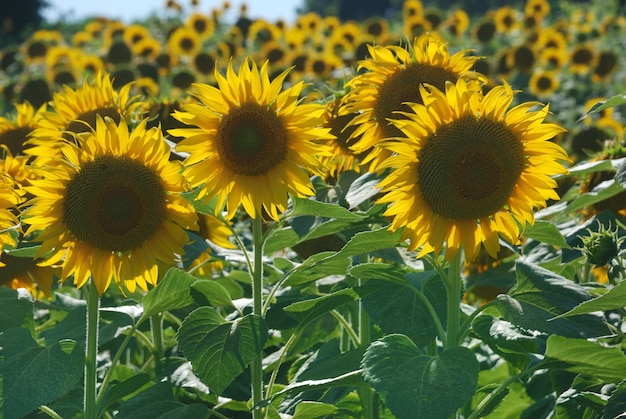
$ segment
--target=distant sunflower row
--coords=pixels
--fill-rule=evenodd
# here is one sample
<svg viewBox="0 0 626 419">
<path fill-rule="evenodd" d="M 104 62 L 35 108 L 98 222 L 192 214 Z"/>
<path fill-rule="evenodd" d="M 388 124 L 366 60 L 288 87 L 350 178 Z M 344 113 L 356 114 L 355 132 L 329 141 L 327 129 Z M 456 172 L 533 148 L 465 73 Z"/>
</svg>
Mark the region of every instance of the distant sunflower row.
<svg viewBox="0 0 626 419">
<path fill-rule="evenodd" d="M 565 173 L 569 156 L 554 140 L 565 129 L 550 120 L 549 108 L 531 100 L 511 107 L 516 96 L 509 83 L 488 86 L 488 78 L 472 69 L 479 58 L 464 50 L 452 53 L 442 37 L 434 32 L 418 36 L 405 47 L 367 44 L 367 58 L 359 61 L 355 75 L 321 101 L 306 89 L 305 79 L 294 79 L 291 68 L 275 74 L 268 58 L 259 66 L 251 55 L 237 63 L 234 56 L 223 72 L 215 68 L 212 81 L 191 84 L 177 106 L 154 117 L 151 100 L 134 90 L 133 82 L 115 88 L 113 76 L 103 71 L 74 89 L 66 85 L 54 94 L 50 102 L 36 109 L 28 103 L 17 105 L 15 116 L 1 120 L 6 129 L 0 134 L 5 159 L 2 209 L 3 285 L 26 286 L 35 294 L 50 295 L 52 281 L 38 281 L 33 269 L 46 269 L 49 276 L 82 287 L 90 278 L 102 295 L 114 280 L 126 292 L 149 289 L 170 266 L 182 265 L 223 269 L 211 263 L 209 244 L 230 247 L 233 220 L 251 218 L 277 222 L 288 208 L 288 197 L 314 197 L 313 174 L 332 182 L 343 171 L 374 172 L 381 178 L 379 203 L 386 204 L 391 230 L 402 230 L 402 236 L 419 255 L 434 251 L 450 258 L 462 250 L 470 261 L 483 249 L 494 258 L 500 249 L 499 238 L 517 244 L 523 227 L 533 221 L 535 210 L 558 198 L 553 175 Z M 198 217 L 193 201 L 214 205 L 215 213 Z M 206 249 L 201 256 L 186 253 L 193 241 L 203 243 Z M 19 259 L 17 266 L 3 256 Z"/>
</svg>

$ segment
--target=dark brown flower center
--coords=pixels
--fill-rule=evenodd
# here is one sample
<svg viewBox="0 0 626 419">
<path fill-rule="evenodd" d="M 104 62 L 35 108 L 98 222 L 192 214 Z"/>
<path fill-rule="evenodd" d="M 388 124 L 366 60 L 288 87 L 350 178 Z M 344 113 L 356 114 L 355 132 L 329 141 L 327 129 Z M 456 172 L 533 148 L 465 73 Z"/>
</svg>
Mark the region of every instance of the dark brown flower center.
<svg viewBox="0 0 626 419">
<path fill-rule="evenodd" d="M 404 69 L 395 73 L 388 78 L 380 88 L 376 100 L 373 112 L 375 118 L 382 130 L 384 138 L 404 136 L 399 129 L 389 123 L 387 118 L 398 119 L 403 119 L 404 116 L 397 114 L 396 111 L 412 112 L 406 102 L 423 104 L 419 89 L 419 85 L 426 84 L 432 85 L 444 92 L 446 81 L 456 82 L 458 76 L 453 72 L 443 68 L 422 64 L 416 64 L 408 66 Z"/>
<path fill-rule="evenodd" d="M 425 201 L 436 214 L 455 220 L 474 220 L 494 214 L 506 204 L 525 166 L 524 147 L 515 134 L 502 123 L 485 118 L 476 119 L 472 116 L 465 116 L 439 129 L 427 141 L 420 154 L 418 170 L 419 186 Z"/>
<path fill-rule="evenodd" d="M 271 110 L 264 106 L 253 102 L 243 104 L 238 108 L 232 110 L 224 116 L 218 128 L 218 152 L 224 164 L 237 174 L 252 176 L 264 174 L 284 160 L 287 153 L 288 134 L 281 119 Z"/>
<path fill-rule="evenodd" d="M 77 175 L 68 183 L 63 203 L 63 221 L 74 236 L 79 240 L 95 248 L 116 252 L 122 252 L 137 248 L 147 241 L 157 232 L 166 216 L 166 192 L 158 176 L 155 172 L 138 161 L 125 156 L 111 156 L 107 155 L 85 164 Z"/>
</svg>

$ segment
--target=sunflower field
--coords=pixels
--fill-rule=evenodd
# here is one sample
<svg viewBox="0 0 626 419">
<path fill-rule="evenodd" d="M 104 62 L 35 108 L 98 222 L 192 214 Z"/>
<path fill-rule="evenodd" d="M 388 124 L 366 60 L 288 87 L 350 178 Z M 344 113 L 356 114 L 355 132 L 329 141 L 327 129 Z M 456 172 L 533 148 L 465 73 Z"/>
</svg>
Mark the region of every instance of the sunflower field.
<svg viewBox="0 0 626 419">
<path fill-rule="evenodd" d="M 256 419 L 375 418 L 437 419 L 442 418 L 618 418 L 626 413 L 626 141 L 626 6 L 624 0 L 484 2 L 484 12 L 463 1 L 449 7 L 424 0 L 401 0 L 383 14 L 354 19 L 313 11 L 305 1 L 295 21 L 269 21 L 251 16 L 245 5 L 166 1 L 160 13 L 130 24 L 100 16 L 80 21 L 44 22 L 17 41 L 0 37 L 0 418 L 252 418 Z M 3 31 L 16 23 L 6 18 Z"/>
</svg>

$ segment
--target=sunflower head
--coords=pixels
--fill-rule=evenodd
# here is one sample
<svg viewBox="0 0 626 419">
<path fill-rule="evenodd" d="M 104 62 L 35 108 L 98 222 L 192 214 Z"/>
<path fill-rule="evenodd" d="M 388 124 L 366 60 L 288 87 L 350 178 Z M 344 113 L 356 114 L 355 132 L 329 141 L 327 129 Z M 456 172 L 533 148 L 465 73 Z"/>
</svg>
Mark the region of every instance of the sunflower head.
<svg viewBox="0 0 626 419">
<path fill-rule="evenodd" d="M 455 82 L 470 70 L 479 57 L 466 56 L 466 51 L 461 51 L 451 55 L 448 51 L 447 46 L 440 38 L 432 34 L 428 34 L 415 38 L 411 46 L 406 49 L 398 46 L 368 46 L 370 58 L 360 62 L 358 70 L 363 72 L 346 83 L 347 93 L 344 97 L 340 114 L 360 114 L 350 122 L 358 127 L 353 133 L 354 137 L 361 137 L 352 147 L 357 152 L 364 152 L 383 139 L 405 136 L 395 125 L 389 123 L 388 118 L 404 118 L 398 112 L 412 112 L 408 103 L 422 103 L 421 86 L 428 84 L 443 90 L 446 82 Z M 378 170 L 378 164 L 390 154 L 379 148 L 370 153 L 364 163 L 371 163 L 371 170 Z"/>
<path fill-rule="evenodd" d="M 253 61 L 246 58 L 236 73 L 230 62 L 225 76 L 215 72 L 218 87 L 194 83 L 192 93 L 200 103 L 183 104 L 183 110 L 172 115 L 182 123 L 196 127 L 169 130 L 169 134 L 185 138 L 177 145 L 177 150 L 188 153 L 185 172 L 192 186 L 201 186 L 200 198 L 217 196 L 219 212 L 226 203 L 228 219 L 233 218 L 240 204 L 251 217 L 258 217 L 265 213 L 272 219 L 278 219 L 278 214 L 287 208 L 288 193 L 300 196 L 311 196 L 314 192 L 309 176 L 310 172 L 321 173 L 320 157 L 328 152 L 324 142 L 332 138 L 328 128 L 323 127 L 324 105 L 315 103 L 300 104 L 299 100 L 304 84 L 300 82 L 282 91 L 282 84 L 289 71 L 285 71 L 270 81 L 267 60 L 260 69 Z"/>
<path fill-rule="evenodd" d="M 404 228 L 403 237 L 410 240 L 410 249 L 422 248 L 420 255 L 433 251 L 438 254 L 446 247 L 445 258 L 452 258 L 462 247 L 468 260 L 473 260 L 481 244 L 493 258 L 500 249 L 499 236 L 511 243 L 518 243 L 520 227 L 533 222 L 535 208 L 544 207 L 548 199 L 559 199 L 554 190 L 557 184 L 551 175 L 567 172 L 561 163 L 568 160 L 567 153 L 550 139 L 565 130 L 556 124 L 544 122 L 548 114 L 548 106 L 537 107 L 538 103 L 524 103 L 509 109 L 515 95 L 508 84 L 494 87 L 484 97 L 481 90 L 459 78 L 456 84 L 448 83 L 444 92 L 433 86 L 421 87 L 424 104 L 412 104 L 412 112 L 404 115 L 407 119 L 391 119 L 391 123 L 406 135 L 406 140 L 386 140 L 381 146 L 394 153 L 381 166 L 393 170 L 381 183 L 383 195 L 381 202 L 390 204 L 385 214 L 392 217 L 392 230 Z"/>
<path fill-rule="evenodd" d="M 0 172 L 0 252 L 6 247 L 14 247 L 17 242 L 17 234 L 20 230 L 20 223 L 17 216 L 17 207 L 22 202 L 23 192 L 15 183 L 12 177 L 5 172 Z M 3 266 L 2 262 L 0 260 L 0 266 Z"/>
<path fill-rule="evenodd" d="M 124 119 L 117 124 L 112 118 L 103 119 L 98 117 L 94 128 L 80 145 L 66 143 L 62 149 L 62 159 L 53 166 L 42 168 L 43 179 L 33 181 L 32 186 L 25 188 L 34 196 L 23 215 L 30 226 L 26 234 L 37 234 L 36 240 L 42 243 L 38 256 L 46 256 L 48 265 L 62 265 L 61 281 L 73 275 L 76 287 L 82 286 L 90 277 L 101 294 L 107 289 L 112 279 L 133 293 L 137 285 L 145 291 L 148 284 L 155 285 L 158 271 L 157 262 L 173 265 L 188 239 L 185 229 L 195 228 L 196 218 L 192 205 L 178 195 L 187 189 L 179 162 L 169 162 L 169 148 L 158 126 L 147 129 L 145 119 L 131 131 Z"/>
<path fill-rule="evenodd" d="M 37 123 L 37 127 L 33 132 L 28 142 L 32 147 L 28 150 L 28 154 L 36 156 L 39 160 L 57 156 L 64 142 L 80 142 L 80 138 L 86 134 L 89 135 L 98 117 L 104 118 L 108 117 L 118 123 L 122 120 L 130 121 L 141 104 L 138 100 L 138 96 L 131 97 L 131 84 L 126 84 L 119 91 L 114 88 L 112 77 L 105 73 L 99 73 L 90 83 L 86 79 L 83 84 L 75 90 L 66 85 L 61 91 L 55 93 L 51 105 L 52 109 L 41 113 Z"/>
</svg>

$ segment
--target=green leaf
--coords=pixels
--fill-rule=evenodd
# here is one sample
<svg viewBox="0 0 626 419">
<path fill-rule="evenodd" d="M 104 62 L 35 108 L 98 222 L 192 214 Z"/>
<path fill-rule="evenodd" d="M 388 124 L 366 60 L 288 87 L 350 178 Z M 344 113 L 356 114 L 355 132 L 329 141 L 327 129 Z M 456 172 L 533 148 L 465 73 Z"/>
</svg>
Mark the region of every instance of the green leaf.
<svg viewBox="0 0 626 419">
<path fill-rule="evenodd" d="M 560 232 L 556 225 L 548 221 L 536 220 L 533 225 L 528 225 L 524 231 L 524 236 L 538 241 L 560 247 L 568 248 L 569 247 L 563 236 Z"/>
<path fill-rule="evenodd" d="M 20 243 L 19 247 L 11 249 L 5 249 L 4 251 L 8 254 L 14 257 L 22 257 L 35 258 L 41 246 L 41 243 L 30 243 L 26 244 Z"/>
<path fill-rule="evenodd" d="M 193 276 L 185 272 L 175 268 L 170 268 L 155 288 L 151 289 L 143 298 L 144 312 L 142 318 L 148 318 L 160 312 L 182 308 L 192 304 L 194 300 L 191 294 L 191 286 L 198 279 Z"/>
<path fill-rule="evenodd" d="M 194 403 L 187 405 L 181 405 L 164 413 L 155 417 L 158 419 L 169 419 L 192 418 L 204 418 L 208 416 L 209 412 L 208 407 L 200 403 Z"/>
<path fill-rule="evenodd" d="M 623 414 L 626 410 L 626 382 L 622 381 L 617 387 L 617 388 L 611 395 L 608 401 L 605 409 L 601 418 L 602 419 L 613 419 L 618 417 Z"/>
<path fill-rule="evenodd" d="M 301 285 L 315 281 L 318 279 L 333 275 L 344 275 L 350 264 L 350 259 L 346 257 L 342 258 L 336 258 L 337 252 L 327 251 L 312 255 L 299 265 L 290 273 L 285 281 L 285 286 L 292 286 Z"/>
<path fill-rule="evenodd" d="M 268 337 L 267 326 L 262 318 L 254 315 L 247 315 L 234 321 L 227 321 L 214 309 L 210 307 L 201 307 L 192 312 L 183 322 L 178 332 L 178 340 L 185 355 L 191 362 L 194 370 L 198 376 L 210 389 L 219 394 L 238 376 L 261 351 Z"/>
<path fill-rule="evenodd" d="M 626 358 L 620 348 L 616 347 L 608 347 L 583 339 L 573 339 L 555 335 L 548 338 L 545 356 L 545 361 L 557 361 L 565 363 L 565 370 L 591 377 L 607 382 L 616 383 L 623 381 L 626 376 Z"/>
<path fill-rule="evenodd" d="M 581 121 L 589 115 L 595 113 L 597 113 L 605 109 L 622 105 L 626 103 L 626 93 L 622 93 L 611 97 L 604 101 L 599 101 L 594 104 L 590 109 L 580 116 L 577 122 Z"/>
<path fill-rule="evenodd" d="M 354 301 L 358 298 L 358 294 L 353 290 L 348 288 L 321 297 L 309 299 L 291 304 L 285 307 L 284 311 L 288 313 L 298 321 L 300 327 L 320 316 L 347 303 Z"/>
<path fill-rule="evenodd" d="M 621 164 L 622 161 L 626 161 L 626 158 L 610 160 L 585 161 L 578 163 L 572 167 L 568 169 L 568 175 L 574 175 L 578 177 L 582 177 L 592 173 L 608 171 L 612 171 Z"/>
<path fill-rule="evenodd" d="M 0 323 L 0 333 L 12 328 L 16 328 L 22 327 L 34 334 L 33 299 L 29 292 L 24 289 L 14 290 L 10 288 L 0 286 L 0 317 L 2 320 Z"/>
<path fill-rule="evenodd" d="M 197 198 L 202 188 L 197 188 L 190 192 L 185 192 L 180 195 L 185 198 L 192 203 L 195 209 L 198 213 L 212 215 L 216 215 L 217 195 L 209 199 L 203 198 L 201 199 Z"/>
<path fill-rule="evenodd" d="M 281 229 L 277 229 L 273 230 L 267 238 L 263 248 L 265 254 L 268 255 L 272 254 L 286 248 L 290 248 L 297 243 L 299 239 L 299 235 L 290 226 Z"/>
<path fill-rule="evenodd" d="M 545 337 L 541 335 L 537 336 L 536 332 L 528 332 L 507 321 L 499 319 L 487 314 L 481 314 L 475 318 L 472 324 L 472 330 L 496 353 L 515 367 L 521 370 L 525 368 L 530 360 L 528 353 L 539 353 L 539 348 L 544 346 Z"/>
<path fill-rule="evenodd" d="M 398 419 L 447 418 L 452 415 L 472 397 L 476 389 L 479 369 L 479 365 L 472 351 L 464 347 L 455 347 L 442 352 L 439 356 L 424 356 L 408 337 L 396 334 L 387 336 L 372 343 L 366 351 L 362 362 L 364 378 L 378 391 L 391 411 Z"/>
<path fill-rule="evenodd" d="M 175 400 L 173 395 L 172 384 L 167 382 L 160 382 L 139 393 L 121 405 L 118 413 L 115 417 L 121 419 L 145 419 L 164 418 L 167 413 L 186 406 Z M 204 415 L 196 416 L 178 416 L 181 417 L 206 417 L 206 412 Z"/>
<path fill-rule="evenodd" d="M 353 220 L 360 220 L 364 218 L 363 214 L 352 212 L 345 208 L 335 203 L 325 203 L 313 199 L 301 198 L 292 196 L 293 210 L 287 214 L 289 217 L 302 216 L 315 216 L 327 218 Z"/>
<path fill-rule="evenodd" d="M 377 280 L 369 280 L 361 287 L 357 288 L 357 292 L 361 295 L 363 306 L 369 315 L 372 321 L 378 325 L 384 333 L 389 334 L 395 333 L 406 335 L 419 347 L 423 347 L 435 339 L 438 334 L 437 326 L 425 303 L 408 283 L 401 284 Z M 447 300 L 445 288 L 439 276 L 433 271 L 428 271 L 415 274 L 415 284 L 417 289 L 425 294 L 430 303 L 436 304 L 440 307 L 444 307 Z M 437 315 L 445 325 L 446 313 L 445 309 Z"/>
<path fill-rule="evenodd" d="M 362 203 L 378 194 L 380 190 L 377 186 L 380 182 L 380 178 L 373 172 L 367 172 L 353 181 L 346 194 L 345 199 L 351 208 L 355 208 Z"/>
<path fill-rule="evenodd" d="M 614 178 L 616 183 L 621 184 L 622 188 L 626 188 L 626 159 L 622 159 L 624 160 L 619 167 L 618 167 Z"/>
<path fill-rule="evenodd" d="M 292 419 L 313 419 L 326 417 L 328 415 L 332 415 L 338 412 L 338 408 L 333 405 L 324 403 L 309 401 L 303 401 L 296 407 L 295 412 Z"/>
<path fill-rule="evenodd" d="M 574 316 L 566 318 L 555 318 L 557 313 L 547 310 L 535 304 L 530 303 L 526 301 L 515 299 L 508 295 L 500 294 L 496 300 L 496 306 L 498 310 L 502 315 L 503 319 L 519 327 L 529 330 L 539 331 L 548 335 L 555 334 L 568 337 L 598 337 L 607 335 L 611 333 L 608 329 L 603 321 L 597 318 L 585 318 L 581 319 Z"/>
<path fill-rule="evenodd" d="M 613 197 L 623 191 L 625 189 L 619 183 L 614 180 L 609 180 L 599 184 L 592 191 L 584 193 L 580 195 L 565 207 L 567 212 L 571 212 L 578 211 L 584 208 Z"/>
<path fill-rule="evenodd" d="M 620 309 L 626 306 L 626 281 L 623 281 L 605 293 L 594 299 L 583 302 L 571 310 L 556 317 L 565 317 L 574 315 L 590 313 L 598 311 L 603 311 Z"/>
<path fill-rule="evenodd" d="M 290 384 L 273 397 L 287 395 L 281 403 L 281 410 L 286 413 L 293 413 L 296 407 L 305 400 L 314 400 L 335 405 L 355 387 L 365 385 L 360 372 L 360 364 L 365 350 L 364 346 L 345 352 L 341 350 L 338 338 L 324 344 L 312 353 L 297 369 Z M 334 391 L 325 391 L 332 387 Z"/>
<path fill-rule="evenodd" d="M 227 306 L 235 307 L 234 306 L 228 290 L 217 282 L 212 280 L 198 280 L 191 285 L 192 293 L 196 292 L 200 294 L 202 299 L 207 303 L 214 307 Z"/>
<path fill-rule="evenodd" d="M 122 382 L 112 381 L 110 385 L 106 388 L 100 407 L 99 405 L 100 412 L 99 417 L 112 405 L 123 400 L 150 382 L 150 375 L 145 373 L 139 373 Z"/>
<path fill-rule="evenodd" d="M 2 379 L 2 398 L 0 398 L 0 412 L 4 412 L 6 417 L 23 417 L 43 404 L 48 404 L 62 397 L 75 387 L 83 375 L 84 359 L 84 347 L 71 340 L 65 340 L 46 347 L 39 347 L 31 336 L 29 331 L 23 328 L 14 328 L 3 332 L 0 336 L 0 358 L 4 359 L 0 365 L 0 375 Z"/>
<path fill-rule="evenodd" d="M 381 263 L 364 263 L 353 266 L 349 269 L 348 274 L 353 277 L 363 279 L 375 279 L 393 282 L 401 285 L 406 284 L 405 276 L 405 272 L 402 268 L 395 264 Z"/>
</svg>

